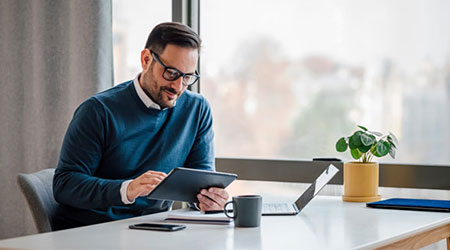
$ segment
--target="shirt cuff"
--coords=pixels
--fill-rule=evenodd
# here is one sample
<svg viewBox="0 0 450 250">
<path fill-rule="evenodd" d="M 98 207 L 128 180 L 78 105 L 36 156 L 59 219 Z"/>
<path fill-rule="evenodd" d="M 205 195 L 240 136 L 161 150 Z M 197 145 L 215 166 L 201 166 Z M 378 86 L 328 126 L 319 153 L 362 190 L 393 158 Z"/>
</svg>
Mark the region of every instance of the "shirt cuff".
<svg viewBox="0 0 450 250">
<path fill-rule="evenodd" d="M 132 180 L 126 180 L 128 181 L 124 181 L 121 185 L 120 192 L 122 202 L 127 205 L 129 204 L 133 204 L 135 201 L 136 200 L 129 201 L 127 197 L 127 190 L 128 186 Z"/>
</svg>

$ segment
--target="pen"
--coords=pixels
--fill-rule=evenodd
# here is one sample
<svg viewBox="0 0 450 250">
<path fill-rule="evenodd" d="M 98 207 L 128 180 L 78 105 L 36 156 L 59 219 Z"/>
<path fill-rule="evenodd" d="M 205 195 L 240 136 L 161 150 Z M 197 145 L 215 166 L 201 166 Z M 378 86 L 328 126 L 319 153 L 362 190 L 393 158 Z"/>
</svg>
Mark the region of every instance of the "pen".
<svg viewBox="0 0 450 250">
<path fill-rule="evenodd" d="M 225 211 L 223 210 L 207 210 L 209 211 L 204 211 L 204 214 L 213 214 L 222 213 Z M 230 209 L 226 211 L 229 212 L 227 213 L 232 212 L 234 211 Z"/>
</svg>

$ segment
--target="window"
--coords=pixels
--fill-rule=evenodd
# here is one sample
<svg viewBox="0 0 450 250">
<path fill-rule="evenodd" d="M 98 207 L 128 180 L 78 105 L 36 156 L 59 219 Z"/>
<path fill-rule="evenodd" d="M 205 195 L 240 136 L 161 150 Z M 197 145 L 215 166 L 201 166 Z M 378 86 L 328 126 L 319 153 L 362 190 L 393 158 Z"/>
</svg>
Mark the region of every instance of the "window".
<svg viewBox="0 0 450 250">
<path fill-rule="evenodd" d="M 348 160 L 349 154 L 337 154 L 333 146 L 339 137 L 350 134 L 359 124 L 384 133 L 390 131 L 398 136 L 400 143 L 395 162 L 422 164 L 449 164 L 450 160 L 450 37 L 450 2 L 434 0 L 427 1 L 415 0 L 392 1 L 386 0 L 357 1 L 336 1 L 332 0 L 314 1 L 229 0 L 225 1 L 201 1 L 200 31 L 203 42 L 201 72 L 201 91 L 209 100 L 213 109 L 216 137 L 216 153 L 217 157 L 256 158 L 309 159 L 319 156 L 335 156 Z M 385 157 L 380 161 L 389 162 L 391 158 Z"/>
<path fill-rule="evenodd" d="M 141 71 L 140 58 L 140 53 L 144 47 L 148 36 L 153 27 L 162 22 L 169 22 L 172 18 L 172 1 L 162 0 L 135 0 L 131 1 L 123 0 L 113 0 L 113 36 L 114 70 L 114 75 L 115 85 L 133 79 Z"/>
</svg>

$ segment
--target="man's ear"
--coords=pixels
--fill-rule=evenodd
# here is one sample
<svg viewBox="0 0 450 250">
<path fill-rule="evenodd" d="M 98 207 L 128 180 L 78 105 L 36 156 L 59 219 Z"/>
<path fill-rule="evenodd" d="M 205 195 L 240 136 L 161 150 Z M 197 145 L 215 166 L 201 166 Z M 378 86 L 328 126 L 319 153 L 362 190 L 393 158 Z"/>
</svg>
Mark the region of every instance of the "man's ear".
<svg viewBox="0 0 450 250">
<path fill-rule="evenodd" d="M 148 70 L 149 67 L 153 59 L 153 57 L 151 55 L 150 50 L 146 48 L 147 49 L 142 50 L 141 53 L 141 65 L 143 70 Z"/>
</svg>

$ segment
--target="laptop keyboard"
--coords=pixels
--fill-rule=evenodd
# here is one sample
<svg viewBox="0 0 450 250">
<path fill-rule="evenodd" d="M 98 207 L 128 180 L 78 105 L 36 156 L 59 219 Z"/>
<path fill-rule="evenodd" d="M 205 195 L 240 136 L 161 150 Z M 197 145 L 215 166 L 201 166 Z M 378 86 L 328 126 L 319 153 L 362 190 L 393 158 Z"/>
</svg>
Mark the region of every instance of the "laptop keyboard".
<svg viewBox="0 0 450 250">
<path fill-rule="evenodd" d="M 264 203 L 262 207 L 262 213 L 265 214 L 275 214 L 288 213 L 292 213 L 296 212 L 292 205 L 293 204 L 285 203 Z"/>
</svg>

